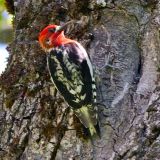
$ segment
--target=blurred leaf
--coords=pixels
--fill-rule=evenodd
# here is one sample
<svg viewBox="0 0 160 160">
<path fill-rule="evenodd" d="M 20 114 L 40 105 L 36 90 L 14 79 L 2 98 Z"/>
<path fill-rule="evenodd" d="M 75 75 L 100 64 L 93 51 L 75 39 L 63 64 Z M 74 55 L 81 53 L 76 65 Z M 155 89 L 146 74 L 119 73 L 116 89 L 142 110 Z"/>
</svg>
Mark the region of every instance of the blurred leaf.
<svg viewBox="0 0 160 160">
<path fill-rule="evenodd" d="M 3 17 L 2 18 L 2 13 L 5 9 L 4 0 L 0 0 L 0 25 L 1 25 Z"/>
<path fill-rule="evenodd" d="M 12 30 L 11 19 L 12 21 L 12 16 L 7 13 L 5 5 L 5 0 L 0 0 L 0 43 L 6 43 L 10 42 L 13 36 Z"/>
<path fill-rule="evenodd" d="M 5 7 L 4 3 L 5 1 L 4 0 L 0 0 L 0 12 L 4 11 Z"/>
</svg>

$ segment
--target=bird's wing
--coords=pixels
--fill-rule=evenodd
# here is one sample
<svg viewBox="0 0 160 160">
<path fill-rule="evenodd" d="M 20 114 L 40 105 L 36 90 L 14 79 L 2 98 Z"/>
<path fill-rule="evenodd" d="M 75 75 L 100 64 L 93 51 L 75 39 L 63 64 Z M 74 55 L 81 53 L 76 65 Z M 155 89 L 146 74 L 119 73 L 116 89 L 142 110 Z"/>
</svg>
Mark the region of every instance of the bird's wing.
<svg viewBox="0 0 160 160">
<path fill-rule="evenodd" d="M 97 123 L 97 120 L 93 121 L 95 118 L 96 113 L 93 106 L 93 93 L 96 92 L 94 87 L 92 86 L 96 84 L 94 84 L 92 74 L 87 61 L 88 61 L 85 56 L 83 52 L 77 45 L 77 44 L 69 46 L 71 44 L 68 44 L 60 48 L 57 48 L 51 51 L 48 57 L 48 65 L 53 82 L 59 91 L 66 101 L 75 112 L 76 114 L 85 126 L 88 127 L 89 123 L 91 122 L 95 124 Z M 88 117 L 90 122 L 85 121 Z M 88 116 L 88 115 L 93 115 L 89 117 Z"/>
<path fill-rule="evenodd" d="M 80 53 L 81 51 L 77 46 L 72 44 L 72 47 L 64 46 L 51 51 L 48 57 L 48 64 L 50 73 L 53 81 L 55 85 L 59 91 L 71 107 L 76 107 L 78 108 L 86 104 L 91 104 L 93 99 L 92 79 L 89 67 L 83 53 Z"/>
</svg>

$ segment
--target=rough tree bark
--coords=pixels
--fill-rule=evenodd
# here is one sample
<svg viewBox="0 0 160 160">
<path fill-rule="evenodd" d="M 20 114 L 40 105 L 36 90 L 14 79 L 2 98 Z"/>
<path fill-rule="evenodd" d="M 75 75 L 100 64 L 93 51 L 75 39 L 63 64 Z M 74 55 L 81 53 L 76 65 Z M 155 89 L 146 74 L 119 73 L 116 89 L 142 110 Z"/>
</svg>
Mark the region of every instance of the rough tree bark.
<svg viewBox="0 0 160 160">
<path fill-rule="evenodd" d="M 160 2 L 155 0 L 106 0 L 108 1 L 100 0 L 43 0 L 33 1 L 15 1 L 14 36 L 13 42 L 9 45 L 8 50 L 10 54 L 5 72 L 1 75 L 0 88 L 0 158 L 3 160 L 14 160 L 18 159 L 27 160 L 31 159 L 40 160 L 52 159 L 61 160 L 76 159 L 89 160 L 93 159 L 100 160 L 156 160 L 160 159 L 160 87 L 159 83 L 160 77 L 159 73 L 160 69 Z M 60 24 L 73 19 L 82 21 L 80 25 L 72 27 L 68 34 L 71 37 L 77 39 L 86 47 L 94 65 L 99 72 L 100 79 L 97 83 L 98 89 L 98 101 L 102 138 L 96 140 L 93 145 L 88 141 L 81 140 L 82 134 L 80 124 L 70 111 L 60 95 L 56 94 L 55 89 L 50 80 L 46 67 L 46 56 L 39 46 L 37 39 L 39 31 L 50 23 Z M 106 68 L 102 67 L 106 64 Z"/>
</svg>

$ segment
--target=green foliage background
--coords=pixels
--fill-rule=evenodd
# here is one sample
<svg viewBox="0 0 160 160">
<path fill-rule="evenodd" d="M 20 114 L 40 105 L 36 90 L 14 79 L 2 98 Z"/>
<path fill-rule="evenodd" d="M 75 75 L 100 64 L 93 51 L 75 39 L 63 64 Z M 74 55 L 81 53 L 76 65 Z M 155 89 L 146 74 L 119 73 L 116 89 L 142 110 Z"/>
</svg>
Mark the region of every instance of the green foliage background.
<svg viewBox="0 0 160 160">
<path fill-rule="evenodd" d="M 5 9 L 4 0 L 0 0 L 0 25 L 2 25 L 2 19 L 3 21 L 2 13 Z"/>
<path fill-rule="evenodd" d="M 3 13 L 6 9 L 5 4 L 5 0 L 0 0 L 0 43 L 6 43 L 11 42 L 13 36 L 12 27 L 12 20 L 13 16 L 3 16 Z"/>
</svg>

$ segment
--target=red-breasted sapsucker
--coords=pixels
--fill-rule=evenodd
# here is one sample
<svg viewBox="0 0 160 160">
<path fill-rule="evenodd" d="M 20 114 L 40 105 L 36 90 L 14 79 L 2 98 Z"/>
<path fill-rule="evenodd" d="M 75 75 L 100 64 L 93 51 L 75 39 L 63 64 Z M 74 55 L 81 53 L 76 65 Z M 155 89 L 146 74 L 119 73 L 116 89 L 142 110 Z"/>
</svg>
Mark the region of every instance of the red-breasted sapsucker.
<svg viewBox="0 0 160 160">
<path fill-rule="evenodd" d="M 96 100 L 96 87 L 93 69 L 91 62 L 88 55 L 86 51 L 81 44 L 74 40 L 64 37 L 64 30 L 69 23 L 64 24 L 66 25 L 61 26 L 53 25 L 49 25 L 40 32 L 39 38 L 39 42 L 41 46 L 47 54 L 47 61 L 48 67 L 52 81 L 55 86 L 60 93 L 64 98 L 71 108 L 75 114 L 80 120 L 84 127 L 89 129 L 90 136 L 92 137 L 96 135 L 99 135 L 99 131 L 98 118 L 97 108 L 95 104 Z"/>
</svg>

